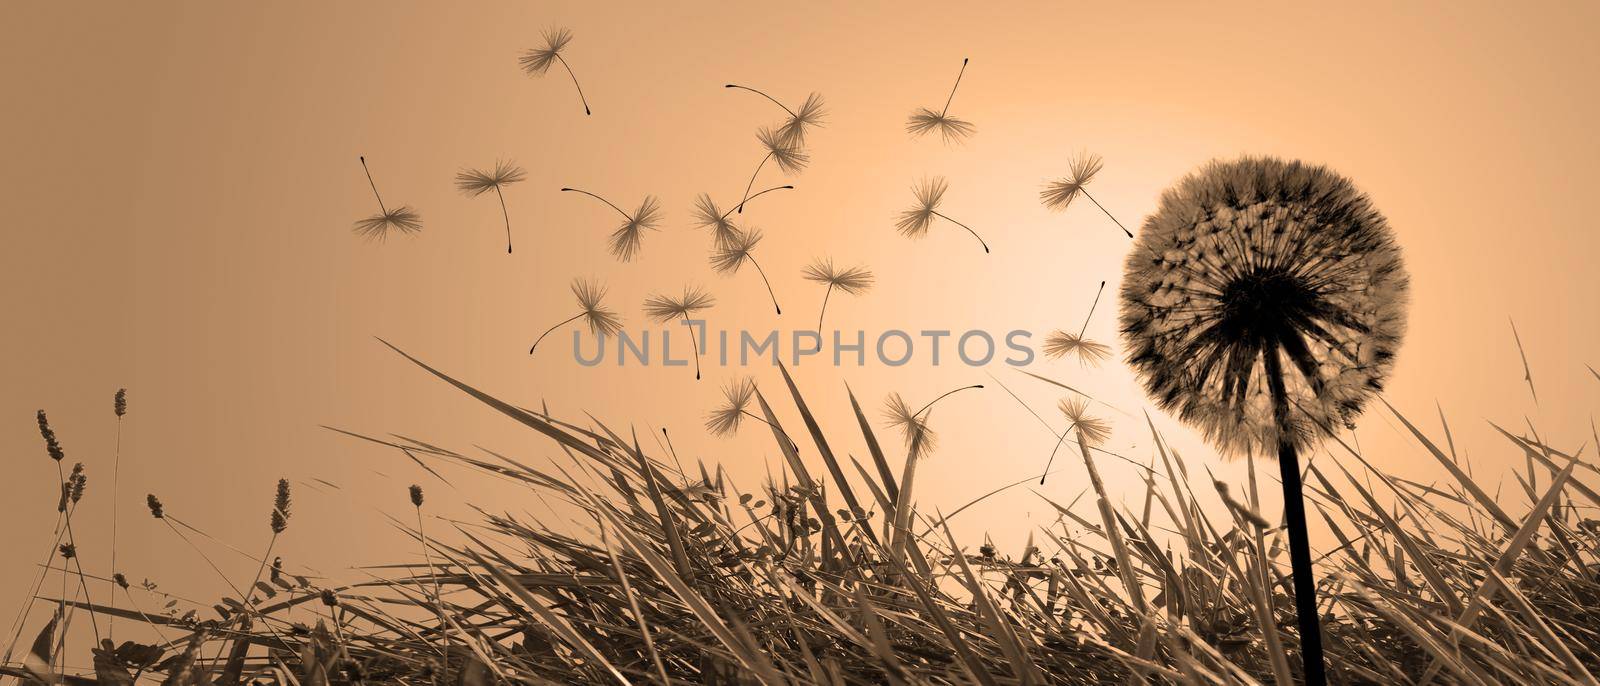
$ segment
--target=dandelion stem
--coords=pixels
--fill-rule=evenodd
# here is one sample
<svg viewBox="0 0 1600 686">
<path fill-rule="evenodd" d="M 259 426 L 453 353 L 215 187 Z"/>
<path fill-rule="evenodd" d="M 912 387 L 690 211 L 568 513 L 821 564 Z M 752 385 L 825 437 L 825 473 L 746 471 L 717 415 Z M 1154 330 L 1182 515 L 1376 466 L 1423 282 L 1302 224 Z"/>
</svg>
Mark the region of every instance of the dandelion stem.
<svg viewBox="0 0 1600 686">
<path fill-rule="evenodd" d="M 509 215 L 503 193 L 499 185 L 495 184 L 495 189 L 501 205 L 505 223 L 506 231 L 508 254 L 512 253 L 512 242 L 511 229 L 509 221 Z"/>
<path fill-rule="evenodd" d="M 625 220 L 631 221 L 633 218 L 620 208 L 601 196 L 581 189 L 566 187 L 559 189 L 564 192 L 577 192 L 592 197 L 601 201 L 622 215 Z"/>
<path fill-rule="evenodd" d="M 764 190 L 749 196 L 743 203 L 742 201 L 738 207 L 731 208 L 722 214 L 719 218 L 726 219 L 728 215 L 734 213 L 735 210 L 740 208 L 744 203 L 770 192 L 778 190 L 785 190 L 794 189 L 794 185 L 783 185 L 770 188 Z"/>
<path fill-rule="evenodd" d="M 588 105 L 580 84 L 569 64 L 557 53 L 554 57 L 562 63 L 563 67 L 568 71 L 569 75 L 575 86 L 580 97 L 580 100 L 584 107 L 586 116 L 593 114 Z"/>
<path fill-rule="evenodd" d="M 964 390 L 975 389 L 981 389 L 985 387 L 979 384 L 961 387 L 948 391 L 930 401 L 912 416 L 915 417 L 920 416 L 931 409 L 933 405 L 944 398 Z"/>
<path fill-rule="evenodd" d="M 386 215 L 388 214 L 368 167 L 364 160 L 364 156 L 358 156 L 358 157 L 379 205 L 382 213 Z M 119 427 L 120 425 L 120 417 L 119 419 Z"/>
<path fill-rule="evenodd" d="M 1066 428 L 1060 436 L 1048 459 L 1040 479 L 1039 484 L 1044 485 L 1046 478 L 1050 472 L 1050 468 L 1053 464 L 1053 460 L 1059 449 L 1066 439 L 1072 432 L 1076 425 L 1075 421 Z"/>
<path fill-rule="evenodd" d="M 1103 291 L 1106 282 L 1102 280 L 1094 300 L 1088 313 L 1085 318 L 1084 322 L 1080 329 L 1078 336 L 1081 339 L 1086 331 L 1087 326 L 1096 308 Z"/>
<path fill-rule="evenodd" d="M 740 203 L 735 208 L 739 214 L 742 214 L 743 207 L 750 197 L 750 190 L 753 186 L 753 184 L 767 160 L 771 159 L 773 153 L 769 152 L 761 161 L 747 184 L 745 191 Z"/>
<path fill-rule="evenodd" d="M 1132 238 L 1133 234 L 1125 227 L 1102 205 L 1085 189 L 1080 189 L 1084 196 L 1088 198 L 1093 203 L 1125 233 L 1128 238 Z"/>
<path fill-rule="evenodd" d="M 817 329 L 819 337 L 822 335 L 822 327 L 823 319 L 830 296 L 835 284 L 831 282 L 828 285 L 822 305 L 819 314 Z"/>
<path fill-rule="evenodd" d="M 752 255 L 747 255 L 746 257 L 756 269 L 764 283 L 769 293 L 769 297 L 772 301 L 774 305 L 776 314 L 781 316 L 781 308 L 776 299 L 775 294 L 765 273 L 762 268 Z"/>
<path fill-rule="evenodd" d="M 585 313 L 581 312 L 576 315 L 557 324 L 546 330 L 533 344 L 530 348 L 529 353 L 532 356 L 537 346 L 548 334 L 565 325 L 582 317 Z"/>
<path fill-rule="evenodd" d="M 743 89 L 760 95 L 786 111 L 792 117 L 798 117 L 798 115 L 779 101 L 762 91 L 749 87 L 736 84 L 725 84 L 725 88 Z"/>
<path fill-rule="evenodd" d="M 961 80 L 964 75 L 964 71 L 970 58 L 964 58 L 962 66 L 958 73 L 958 77 L 947 99 L 947 101 L 940 113 L 941 119 L 946 114 L 955 94 Z"/>
<path fill-rule="evenodd" d="M 933 215 L 955 224 L 970 232 L 975 238 L 979 240 L 986 254 L 990 252 L 990 248 L 981 236 L 975 231 L 968 226 L 936 211 L 932 211 Z"/>
<path fill-rule="evenodd" d="M 689 328 L 689 335 L 694 352 L 696 371 L 696 381 L 701 380 L 700 356 L 697 339 L 695 337 L 692 324 L 689 324 L 689 320 L 686 315 L 683 321 Z"/>
<path fill-rule="evenodd" d="M 1302 483 L 1297 449 L 1294 443 L 1290 415 L 1290 403 L 1284 383 L 1282 365 L 1277 346 L 1271 346 L 1263 354 L 1266 375 L 1272 397 L 1274 417 L 1277 424 L 1279 463 L 1284 495 L 1284 515 L 1290 541 L 1290 554 L 1302 657 L 1306 684 L 1320 686 L 1327 683 L 1322 651 L 1319 613 L 1316 600 L 1316 587 L 1308 537 Z"/>
</svg>

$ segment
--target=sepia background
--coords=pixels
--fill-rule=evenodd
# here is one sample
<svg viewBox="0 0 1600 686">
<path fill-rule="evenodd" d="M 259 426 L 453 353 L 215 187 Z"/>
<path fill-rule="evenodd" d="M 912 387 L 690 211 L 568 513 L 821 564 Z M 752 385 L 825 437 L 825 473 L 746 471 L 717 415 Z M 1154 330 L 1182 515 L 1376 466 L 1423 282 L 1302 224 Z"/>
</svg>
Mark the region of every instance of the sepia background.
<svg viewBox="0 0 1600 686">
<path fill-rule="evenodd" d="M 1206 160 L 1252 152 L 1323 162 L 1356 180 L 1393 223 L 1413 278 L 1410 326 L 1386 398 L 1441 441 L 1440 414 L 1479 478 L 1524 499 L 1510 472 L 1524 461 L 1488 422 L 1592 451 L 1600 303 L 1593 218 L 1600 103 L 1589 83 L 1600 64 L 1594 4 L 1342 3 L 1338 10 L 1213 3 L 1041 4 L 996 10 L 955 3 L 787 5 L 324 2 L 320 3 L 7 3 L 0 26 L 0 193 L 4 198 L 0 421 L 5 558 L 0 564 L 0 615 L 12 618 L 50 541 L 58 478 L 34 427 L 34 410 L 46 409 L 71 461 L 87 464 L 90 492 L 75 523 L 86 568 L 108 569 L 115 389 L 128 387 L 131 408 L 123 426 L 118 569 L 196 598 L 223 592 L 224 583 L 144 510 L 143 494 L 158 493 L 174 516 L 247 551 L 264 546 L 274 480 L 295 482 L 294 517 L 278 548 L 292 569 L 354 580 L 357 565 L 409 560 L 415 554 L 384 515 L 408 515 L 405 486 L 423 484 L 433 513 L 471 521 L 470 506 L 563 522 L 514 487 L 441 466 L 447 486 L 396 452 L 321 428 L 407 436 L 467 452 L 480 445 L 536 466 L 565 460 L 553 445 L 426 375 L 375 341 L 379 336 L 489 392 L 578 421 L 588 413 L 619 430 L 670 430 L 680 459 L 719 464 L 747 492 L 778 471 L 771 434 L 753 430 L 726 441 L 705 436 L 701 423 L 736 370 L 709 366 L 702 382 L 682 367 L 578 367 L 565 334 L 530 359 L 526 347 L 544 328 L 576 312 L 567 284 L 578 275 L 605 279 L 611 304 L 637 330 L 644 296 L 699 283 L 714 292 L 713 328 L 809 328 L 823 293 L 798 275 L 814 256 L 871 267 L 879 284 L 860 298 L 833 296 L 828 324 L 843 329 L 1035 330 L 1078 327 L 1101 280 L 1110 281 L 1088 335 L 1116 345 L 1114 293 L 1128 240 L 1088 202 L 1054 214 L 1039 206 L 1038 189 L 1082 149 L 1107 161 L 1090 191 L 1132 229 L 1165 187 Z M 923 508 L 947 510 L 1041 470 L 1055 436 L 984 373 L 990 372 L 1060 430 L 1056 389 L 997 364 L 984 371 L 948 362 L 835 369 L 811 359 L 792 371 L 840 451 L 865 458 L 844 391 L 847 381 L 875 420 L 890 391 L 917 405 L 956 385 L 991 385 L 944 401 L 932 417 L 942 445 L 919 473 Z M 786 311 L 775 318 L 754 273 L 720 277 L 707 268 L 708 235 L 689 221 L 697 192 L 733 204 L 762 154 L 753 133 L 783 112 L 726 82 L 758 86 L 794 107 L 812 90 L 827 98 L 828 124 L 808 138 L 813 164 L 745 214 L 769 236 L 757 252 Z M 1120 362 L 1092 369 L 1041 359 L 1029 369 L 1092 393 L 1115 428 L 1107 448 L 1143 463 L 1154 455 L 1145 416 L 1184 454 L 1193 474 L 1243 484 L 1246 466 L 1217 459 L 1196 436 L 1151 406 Z M 1057 475 L 984 502 L 952 522 L 969 543 L 988 535 L 1010 555 L 1055 512 L 1031 490 L 1066 504 L 1087 486 L 1081 463 L 1060 458 Z M 1380 406 L 1363 418 L 1356 436 L 1370 460 L 1394 474 L 1429 483 L 1441 470 Z M 615 213 L 560 186 L 585 187 L 631 209 L 647 193 L 663 199 L 666 221 L 634 263 L 618 264 L 604 251 Z M 892 222 L 923 175 L 948 177 L 944 210 L 985 235 L 993 255 L 948 223 L 918 241 L 898 236 Z M 491 195 L 468 200 L 452 187 L 455 172 L 515 158 L 529 178 L 505 191 L 519 250 L 505 254 L 500 209 Z M 349 227 L 376 209 L 356 156 L 365 155 L 387 203 L 413 205 L 426 222 L 421 235 L 365 243 Z M 975 137 L 956 146 L 903 132 L 912 108 L 940 106 L 964 57 L 973 59 L 950 112 L 978 125 Z M 557 25 L 576 32 L 566 53 L 595 111 L 586 118 L 564 71 L 528 78 L 516 58 Z M 1117 462 L 1103 466 L 1114 490 L 1143 497 L 1137 470 Z M 228 574 L 248 578 L 254 564 L 205 542 Z M 785 395 L 775 369 L 749 369 L 775 401 Z M 1276 517 L 1275 470 L 1264 464 L 1265 509 Z M 1534 402 L 1511 327 L 1514 319 L 1538 395 Z M 799 426 L 787 399 L 774 403 L 786 423 Z"/>
</svg>

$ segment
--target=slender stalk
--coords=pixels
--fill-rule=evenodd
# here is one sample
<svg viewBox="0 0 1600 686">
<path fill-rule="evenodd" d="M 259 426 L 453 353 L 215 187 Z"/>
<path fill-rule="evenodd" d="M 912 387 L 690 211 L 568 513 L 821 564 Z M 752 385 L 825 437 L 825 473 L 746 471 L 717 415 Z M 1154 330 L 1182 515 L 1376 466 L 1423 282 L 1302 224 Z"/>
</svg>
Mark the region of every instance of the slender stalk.
<svg viewBox="0 0 1600 686">
<path fill-rule="evenodd" d="M 764 271 L 752 255 L 747 255 L 747 258 L 755 268 L 766 286 L 769 293 L 769 297 L 774 304 L 776 315 L 782 315 L 781 309 L 775 297 L 775 294 Z"/>
<path fill-rule="evenodd" d="M 1081 339 L 1086 331 L 1088 325 L 1097 306 L 1106 282 L 1102 280 L 1094 300 L 1089 311 L 1084 320 L 1083 324 L 1080 328 L 1078 336 Z"/>
<path fill-rule="evenodd" d="M 771 151 L 764 156 L 747 184 L 745 191 L 740 203 L 735 208 L 739 214 L 742 214 L 743 207 L 750 197 L 750 190 L 759 173 L 764 166 L 765 162 L 769 160 L 772 156 Z"/>
<path fill-rule="evenodd" d="M 734 213 L 735 210 L 740 208 L 744 203 L 770 192 L 778 190 L 790 190 L 796 188 L 792 185 L 782 185 L 766 189 L 750 196 L 738 206 L 731 208 L 723 213 L 719 218 L 726 219 L 728 215 Z"/>
<path fill-rule="evenodd" d="M 506 231 L 508 254 L 512 253 L 512 242 L 511 229 L 509 221 L 509 216 L 502 190 L 498 184 L 494 186 L 502 208 Z"/>
<path fill-rule="evenodd" d="M 817 330 L 819 337 L 822 335 L 822 324 L 828 302 L 834 287 L 833 283 L 830 282 L 826 291 L 819 315 Z"/>
<path fill-rule="evenodd" d="M 1072 432 L 1075 427 L 1075 423 L 1070 425 L 1062 432 L 1049 457 L 1039 481 L 1040 486 L 1044 484 L 1053 463 L 1053 460 L 1061 446 Z"/>
<path fill-rule="evenodd" d="M 910 529 L 912 496 L 916 469 L 920 456 L 924 435 L 921 422 L 916 422 L 916 418 L 930 412 L 935 403 L 953 394 L 970 389 L 982 389 L 983 385 L 970 385 L 948 391 L 931 400 L 914 414 L 909 427 L 913 434 L 900 484 L 899 498 L 895 502 L 892 537 L 892 549 L 893 559 L 897 561 L 904 548 L 906 538 L 912 535 Z"/>
<path fill-rule="evenodd" d="M 798 117 L 796 113 L 779 101 L 762 91 L 749 87 L 736 84 L 725 84 L 725 88 L 732 88 L 745 90 L 760 95 L 786 111 L 792 117 Z"/>
<path fill-rule="evenodd" d="M 616 550 L 612 545 L 603 519 L 599 519 L 602 541 L 606 548 L 624 595 L 627 599 L 650 657 L 663 686 L 670 686 L 671 682 L 650 634 L 642 612 Z"/>
<path fill-rule="evenodd" d="M 448 652 L 448 623 L 445 619 L 442 604 L 442 593 L 437 572 L 432 562 L 430 549 L 424 528 L 420 505 L 415 507 L 418 524 L 418 531 L 424 554 L 425 560 L 432 583 L 434 593 L 433 602 L 434 608 L 440 622 L 439 630 L 441 641 L 444 645 L 440 652 Z"/>
<path fill-rule="evenodd" d="M 561 62 L 564 68 L 568 71 L 569 75 L 575 86 L 580 97 L 580 100 L 584 107 L 586 116 L 593 114 L 588 105 L 580 84 L 576 78 L 574 73 L 569 64 L 559 54 L 555 54 L 556 59 Z"/>
<path fill-rule="evenodd" d="M 366 164 L 363 156 L 358 157 L 379 205 L 382 213 L 386 215 L 387 211 L 379 193 L 369 169 Z M 120 417 L 119 419 L 119 431 L 120 429 Z"/>
<path fill-rule="evenodd" d="M 110 564 L 112 575 L 108 578 L 109 590 L 109 606 L 115 611 L 116 605 L 115 595 L 116 585 L 115 579 L 117 552 L 118 524 L 119 520 L 118 511 L 118 486 L 120 478 L 120 449 L 122 430 L 122 416 L 117 416 L 117 422 L 114 457 L 112 503 L 112 526 L 110 548 Z M 108 638 L 114 639 L 114 633 L 115 613 L 111 613 L 108 619 Z"/>
<path fill-rule="evenodd" d="M 1271 393 L 1275 420 L 1277 424 L 1279 464 L 1284 496 L 1284 513 L 1290 541 L 1290 554 L 1305 681 L 1310 686 L 1324 686 L 1327 682 L 1321 641 L 1320 620 L 1316 597 L 1316 585 L 1310 552 L 1298 453 L 1290 433 L 1290 409 L 1278 350 L 1274 346 L 1264 353 L 1265 370 Z"/>
<path fill-rule="evenodd" d="M 683 321 L 689 328 L 689 335 L 694 352 L 696 372 L 696 380 L 701 380 L 700 356 L 697 339 L 695 337 L 692 325 L 688 324 L 689 320 L 686 316 Z"/>
<path fill-rule="evenodd" d="M 958 73 L 958 77 L 954 85 L 940 114 L 941 118 L 946 114 L 961 80 L 964 75 L 964 71 L 970 58 L 964 58 L 962 67 Z"/>
<path fill-rule="evenodd" d="M 968 226 L 964 224 L 938 212 L 932 212 L 933 215 L 955 224 L 965 229 L 980 241 L 985 253 L 990 253 L 990 249 L 982 237 L 976 232 Z"/>
<path fill-rule="evenodd" d="M 553 326 L 546 330 L 533 344 L 530 348 L 529 353 L 532 356 L 537 346 L 548 334 L 565 325 L 582 317 L 584 313 L 580 313 Z"/>
<path fill-rule="evenodd" d="M 79 586 L 82 592 L 86 603 L 92 603 L 92 599 L 89 591 L 76 544 L 74 530 L 72 524 L 72 516 L 76 508 L 76 502 L 69 504 L 65 518 L 65 525 L 68 543 L 74 554 L 70 559 L 65 559 L 62 566 L 63 582 L 63 601 L 66 594 L 66 577 L 69 573 L 69 567 L 76 567 Z M 89 612 L 89 616 L 94 633 L 96 645 L 101 641 L 94 612 Z M 58 473 L 61 484 L 65 487 L 67 483 L 61 462 L 57 461 Z M 63 642 L 65 637 L 63 632 Z"/>
<path fill-rule="evenodd" d="M 623 216 L 625 220 L 631 221 L 633 218 L 620 208 L 603 197 L 593 193 L 581 189 L 566 187 L 559 189 L 563 192 L 577 192 L 597 199 L 609 206 Z"/>
<path fill-rule="evenodd" d="M 1134 609 L 1142 616 L 1147 612 L 1143 594 L 1122 534 L 1120 522 L 1114 512 L 1106 489 L 1091 455 L 1089 444 L 1085 439 L 1080 425 L 1076 433 L 1076 438 L 1094 489 L 1097 494 L 1097 506 L 1101 515 L 1107 536 L 1116 557 L 1120 577 L 1127 593 L 1133 602 Z"/>
<path fill-rule="evenodd" d="M 1128 238 L 1132 238 L 1133 234 L 1125 227 L 1102 205 L 1089 194 L 1086 189 L 1079 190 L 1093 203 L 1125 233 Z"/>
</svg>

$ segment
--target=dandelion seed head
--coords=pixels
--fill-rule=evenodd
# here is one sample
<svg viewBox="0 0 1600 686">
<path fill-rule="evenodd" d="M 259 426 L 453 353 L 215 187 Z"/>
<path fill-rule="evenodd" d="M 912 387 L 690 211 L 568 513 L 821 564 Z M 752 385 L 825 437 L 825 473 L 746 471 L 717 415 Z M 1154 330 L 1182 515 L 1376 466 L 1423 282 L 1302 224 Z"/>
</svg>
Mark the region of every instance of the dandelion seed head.
<svg viewBox="0 0 1600 686">
<path fill-rule="evenodd" d="M 1073 332 L 1058 330 L 1048 335 L 1044 343 L 1043 350 L 1046 356 L 1057 359 L 1069 356 L 1076 357 L 1083 366 L 1095 366 L 1111 356 L 1111 348 L 1107 345 L 1093 341 Z"/>
<path fill-rule="evenodd" d="M 843 269 L 836 267 L 831 258 L 819 258 L 804 268 L 803 273 L 805 279 L 834 288 L 850 295 L 859 295 L 870 289 L 874 282 L 874 276 L 871 271 L 862 266 Z"/>
<path fill-rule="evenodd" d="M 1065 210 L 1077 196 L 1081 194 L 1084 188 L 1101 169 L 1103 165 L 1100 155 L 1081 153 L 1069 161 L 1070 176 L 1049 182 L 1039 195 L 1046 208 L 1057 211 Z"/>
<path fill-rule="evenodd" d="M 1074 430 L 1086 444 L 1091 447 L 1100 445 L 1110 438 L 1111 430 L 1110 425 L 1106 420 L 1088 414 L 1088 400 L 1079 396 L 1070 396 L 1059 401 L 1058 409 L 1071 424 L 1068 430 Z"/>
<path fill-rule="evenodd" d="M 756 134 L 758 139 L 771 158 L 785 174 L 796 174 L 803 170 L 809 162 L 809 155 L 802 150 L 799 146 L 789 141 L 777 131 L 763 126 Z"/>
<path fill-rule="evenodd" d="M 681 296 L 653 295 L 648 297 L 643 305 L 647 318 L 660 323 L 681 319 L 687 319 L 697 312 L 712 307 L 715 303 L 715 298 L 699 286 L 685 286 Z"/>
<path fill-rule="evenodd" d="M 524 181 L 527 173 L 513 161 L 499 159 L 492 170 L 466 169 L 456 173 L 456 188 L 468 197 L 475 197 L 492 190 L 498 190 L 510 184 Z"/>
<path fill-rule="evenodd" d="M 746 378 L 736 378 L 723 387 L 724 402 L 708 416 L 704 426 L 715 436 L 723 437 L 736 433 L 746 415 L 747 408 L 754 397 L 756 390 L 753 380 Z"/>
<path fill-rule="evenodd" d="M 936 447 L 937 435 L 928 427 L 927 416 L 911 409 L 898 393 L 892 393 L 886 398 L 884 415 L 890 427 L 901 430 L 908 448 L 916 447 L 918 455 L 927 455 Z"/>
<path fill-rule="evenodd" d="M 813 91 L 777 131 L 780 141 L 788 147 L 803 148 L 808 129 L 821 127 L 827 116 L 822 96 Z"/>
<path fill-rule="evenodd" d="M 606 291 L 604 286 L 595 280 L 575 279 L 572 283 L 571 289 L 580 305 L 582 318 L 592 334 L 596 336 L 613 336 L 622 329 L 622 320 L 616 313 L 604 307 L 602 301 Z"/>
<path fill-rule="evenodd" d="M 763 238 L 763 233 L 759 228 L 753 227 L 747 230 L 741 231 L 730 237 L 726 244 L 713 250 L 710 260 L 711 267 L 716 272 L 729 275 L 737 273 L 742 264 L 752 258 L 752 251 L 760 242 Z"/>
<path fill-rule="evenodd" d="M 1121 295 L 1120 321 L 1129 361 L 1158 405 L 1195 426 L 1226 455 L 1256 450 L 1275 456 L 1279 439 L 1298 448 L 1360 412 L 1365 402 L 1382 389 L 1404 330 L 1407 280 L 1398 247 L 1384 218 L 1349 180 L 1321 166 L 1270 158 L 1249 157 L 1211 163 L 1165 192 L 1127 259 Z M 1290 410 L 1284 436 L 1275 421 L 1267 371 L 1269 362 L 1280 367 Z"/>
<path fill-rule="evenodd" d="M 920 181 L 912 188 L 916 201 L 916 206 L 901 213 L 896 225 L 900 233 L 906 237 L 917 238 L 924 236 L 930 227 L 944 195 L 948 188 L 948 183 L 944 177 L 931 177 Z"/>
<path fill-rule="evenodd" d="M 707 194 L 701 193 L 696 200 L 696 206 L 693 214 L 696 225 L 701 228 L 711 229 L 713 236 L 714 246 L 719 249 L 724 248 L 741 235 L 742 231 L 727 217 L 727 213 L 720 210 L 713 200 Z"/>
<path fill-rule="evenodd" d="M 621 261 L 626 262 L 631 261 L 638 253 L 642 245 L 643 232 L 647 230 L 659 230 L 661 219 L 660 203 L 655 196 L 646 196 L 635 213 L 629 216 L 611 235 L 609 248 L 611 253 Z"/>
<path fill-rule="evenodd" d="M 401 206 L 357 221 L 353 227 L 354 233 L 369 240 L 382 241 L 392 232 L 404 234 L 414 234 L 422 231 L 422 221 L 419 213 L 409 206 Z"/>
<path fill-rule="evenodd" d="M 562 51 L 571 41 L 573 37 L 573 33 L 570 29 L 560 27 L 546 30 L 543 36 L 545 42 L 543 47 L 528 50 L 518 59 L 526 74 L 531 76 L 544 74 L 557 59 Z"/>
<path fill-rule="evenodd" d="M 943 142 L 948 143 L 960 142 L 976 133 L 975 125 L 967 121 L 951 116 L 947 113 L 940 113 L 924 107 L 916 109 L 908 119 L 905 130 L 913 136 L 919 137 L 931 131 L 938 131 Z"/>
</svg>

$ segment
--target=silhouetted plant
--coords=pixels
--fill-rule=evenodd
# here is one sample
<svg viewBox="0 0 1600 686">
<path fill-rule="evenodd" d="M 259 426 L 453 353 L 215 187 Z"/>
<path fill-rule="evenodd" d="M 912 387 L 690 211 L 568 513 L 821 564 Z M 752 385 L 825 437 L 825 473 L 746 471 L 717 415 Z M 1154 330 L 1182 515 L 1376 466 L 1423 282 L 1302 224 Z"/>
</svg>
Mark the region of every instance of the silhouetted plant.
<svg viewBox="0 0 1600 686">
<path fill-rule="evenodd" d="M 763 91 L 750 87 L 737 84 L 726 84 L 724 88 L 741 89 L 760 95 L 781 108 L 788 114 L 788 118 L 777 130 L 780 139 L 787 144 L 797 147 L 803 147 L 808 129 L 821 127 L 826 117 L 822 96 L 817 92 L 810 93 L 798 109 L 792 109 Z"/>
<path fill-rule="evenodd" d="M 644 310 L 648 318 L 660 324 L 680 319 L 687 325 L 695 313 L 712 307 L 716 300 L 702 288 L 689 286 L 685 286 L 682 295 L 676 297 L 658 294 L 649 296 L 644 303 Z M 701 378 L 698 343 L 692 325 L 689 327 L 689 335 L 694 352 L 696 380 Z"/>
<path fill-rule="evenodd" d="M 937 112 L 925 107 L 917 108 L 908 119 L 906 129 L 914 138 L 935 130 L 939 131 L 945 143 L 955 142 L 973 135 L 976 129 L 972 123 L 949 115 L 948 111 L 954 95 L 960 83 L 969 60 L 964 58 L 958 77 L 943 107 Z"/>
<path fill-rule="evenodd" d="M 1223 452 L 1277 454 L 1282 479 L 1298 616 L 1307 682 L 1325 682 L 1317 603 L 1302 493 L 1299 451 L 1359 413 L 1367 400 L 1381 390 L 1404 328 L 1407 282 L 1399 252 L 1385 219 L 1350 181 L 1324 167 L 1272 158 L 1245 157 L 1232 162 L 1213 162 L 1165 192 L 1127 259 L 1122 295 L 1122 328 L 1129 346 L 1128 359 L 1157 403 L 1195 426 Z"/>
<path fill-rule="evenodd" d="M 705 423 L 707 430 L 716 436 L 722 437 L 736 433 L 746 416 L 755 417 L 748 412 L 749 403 L 753 400 L 756 390 L 753 380 L 746 378 L 736 378 L 728 382 L 723 389 L 725 402 L 708 416 Z"/>
<path fill-rule="evenodd" d="M 777 315 L 782 312 L 771 285 L 764 271 L 753 255 L 753 251 L 763 238 L 762 230 L 754 226 L 747 230 L 735 229 L 725 244 L 713 250 L 710 260 L 711 267 L 719 274 L 730 275 L 736 274 L 742 265 L 747 262 L 754 266 L 767 289 Z"/>
<path fill-rule="evenodd" d="M 936 445 L 937 437 L 929 426 L 929 416 L 935 404 L 952 394 L 971 389 L 982 389 L 983 385 L 970 385 L 948 391 L 938 396 L 914 412 L 898 393 L 892 393 L 886 398 L 884 415 L 890 427 L 900 430 L 907 446 L 907 455 L 900 480 L 898 496 L 895 502 L 895 514 L 892 524 L 893 551 L 897 557 L 904 548 L 905 542 L 915 535 L 911 532 L 913 493 L 916 469 L 921 458 L 931 452 Z"/>
<path fill-rule="evenodd" d="M 559 62 L 567 71 L 578 93 L 586 115 L 592 114 L 579 82 L 570 66 L 561 54 L 573 37 L 572 31 L 566 28 L 555 28 L 544 32 L 545 47 L 527 50 L 518 60 L 527 75 L 531 76 L 544 75 L 555 62 Z"/>
<path fill-rule="evenodd" d="M 358 156 L 381 212 L 356 222 L 353 229 L 357 234 L 372 240 L 384 240 L 391 230 L 407 234 L 419 233 L 422 228 L 421 216 L 409 206 L 403 206 L 390 210 L 383 201 L 363 156 Z"/>
<path fill-rule="evenodd" d="M 538 344 L 550 333 L 559 328 L 582 318 L 592 334 L 598 337 L 615 335 L 622 329 L 622 322 L 619 316 L 601 304 L 606 291 L 604 286 L 597 281 L 576 279 L 572 282 L 571 289 L 581 310 L 573 316 L 553 326 L 538 337 L 530 348 L 529 355 L 533 354 Z"/>
<path fill-rule="evenodd" d="M 659 230 L 660 220 L 660 204 L 655 196 L 647 195 L 634 213 L 630 214 L 601 196 L 581 189 L 565 187 L 560 190 L 566 192 L 577 192 L 599 200 L 619 213 L 623 218 L 623 223 L 610 235 L 609 250 L 618 259 L 623 262 L 631 261 L 638 253 L 642 244 L 642 235 L 645 230 Z"/>
<path fill-rule="evenodd" d="M 510 222 L 503 191 L 505 186 L 522 181 L 526 178 L 526 172 L 512 161 L 497 161 L 493 170 L 466 169 L 456 175 L 456 187 L 469 198 L 478 196 L 491 190 L 495 191 L 502 207 L 506 231 L 508 254 L 512 252 L 512 243 Z"/>
<path fill-rule="evenodd" d="M 1109 346 L 1088 339 L 1084 337 L 1088 323 L 1092 317 L 1106 283 L 1101 281 L 1094 300 L 1078 333 L 1073 333 L 1061 330 L 1057 330 L 1048 335 L 1044 344 L 1044 352 L 1048 357 L 1057 358 L 1070 355 L 1077 357 L 1080 363 L 1085 366 L 1094 366 L 1110 356 L 1111 350 Z"/>
<path fill-rule="evenodd" d="M 922 180 L 912 188 L 917 202 L 916 207 L 902 212 L 896 224 L 901 234 L 909 238 L 920 238 L 926 235 L 932 224 L 934 218 L 941 218 L 965 229 L 978 240 L 987 254 L 990 250 L 983 238 L 970 227 L 939 212 L 938 208 L 948 187 L 947 181 L 942 177 L 933 177 Z"/>
<path fill-rule="evenodd" d="M 819 313 L 817 332 L 821 335 L 823 318 L 832 292 L 836 289 L 851 296 L 857 296 L 869 290 L 875 280 L 872 272 L 863 266 L 847 268 L 837 268 L 831 258 L 820 258 L 803 268 L 803 278 L 827 287 Z"/>
<path fill-rule="evenodd" d="M 798 146 L 783 139 L 781 135 L 769 128 L 763 127 L 757 131 L 757 138 L 766 152 L 749 181 L 740 202 L 735 209 L 741 215 L 745 204 L 751 198 L 750 191 L 761 170 L 769 160 L 775 163 L 784 174 L 798 174 L 809 162 L 809 155 Z"/>
<path fill-rule="evenodd" d="M 1065 210 L 1077 196 L 1081 194 L 1092 202 L 1130 238 L 1134 235 L 1125 227 L 1102 205 L 1090 195 L 1085 187 L 1102 168 L 1102 159 L 1097 155 L 1082 153 L 1069 160 L 1070 173 L 1068 177 L 1049 182 L 1040 192 L 1041 200 L 1048 209 L 1059 211 Z"/>
</svg>

